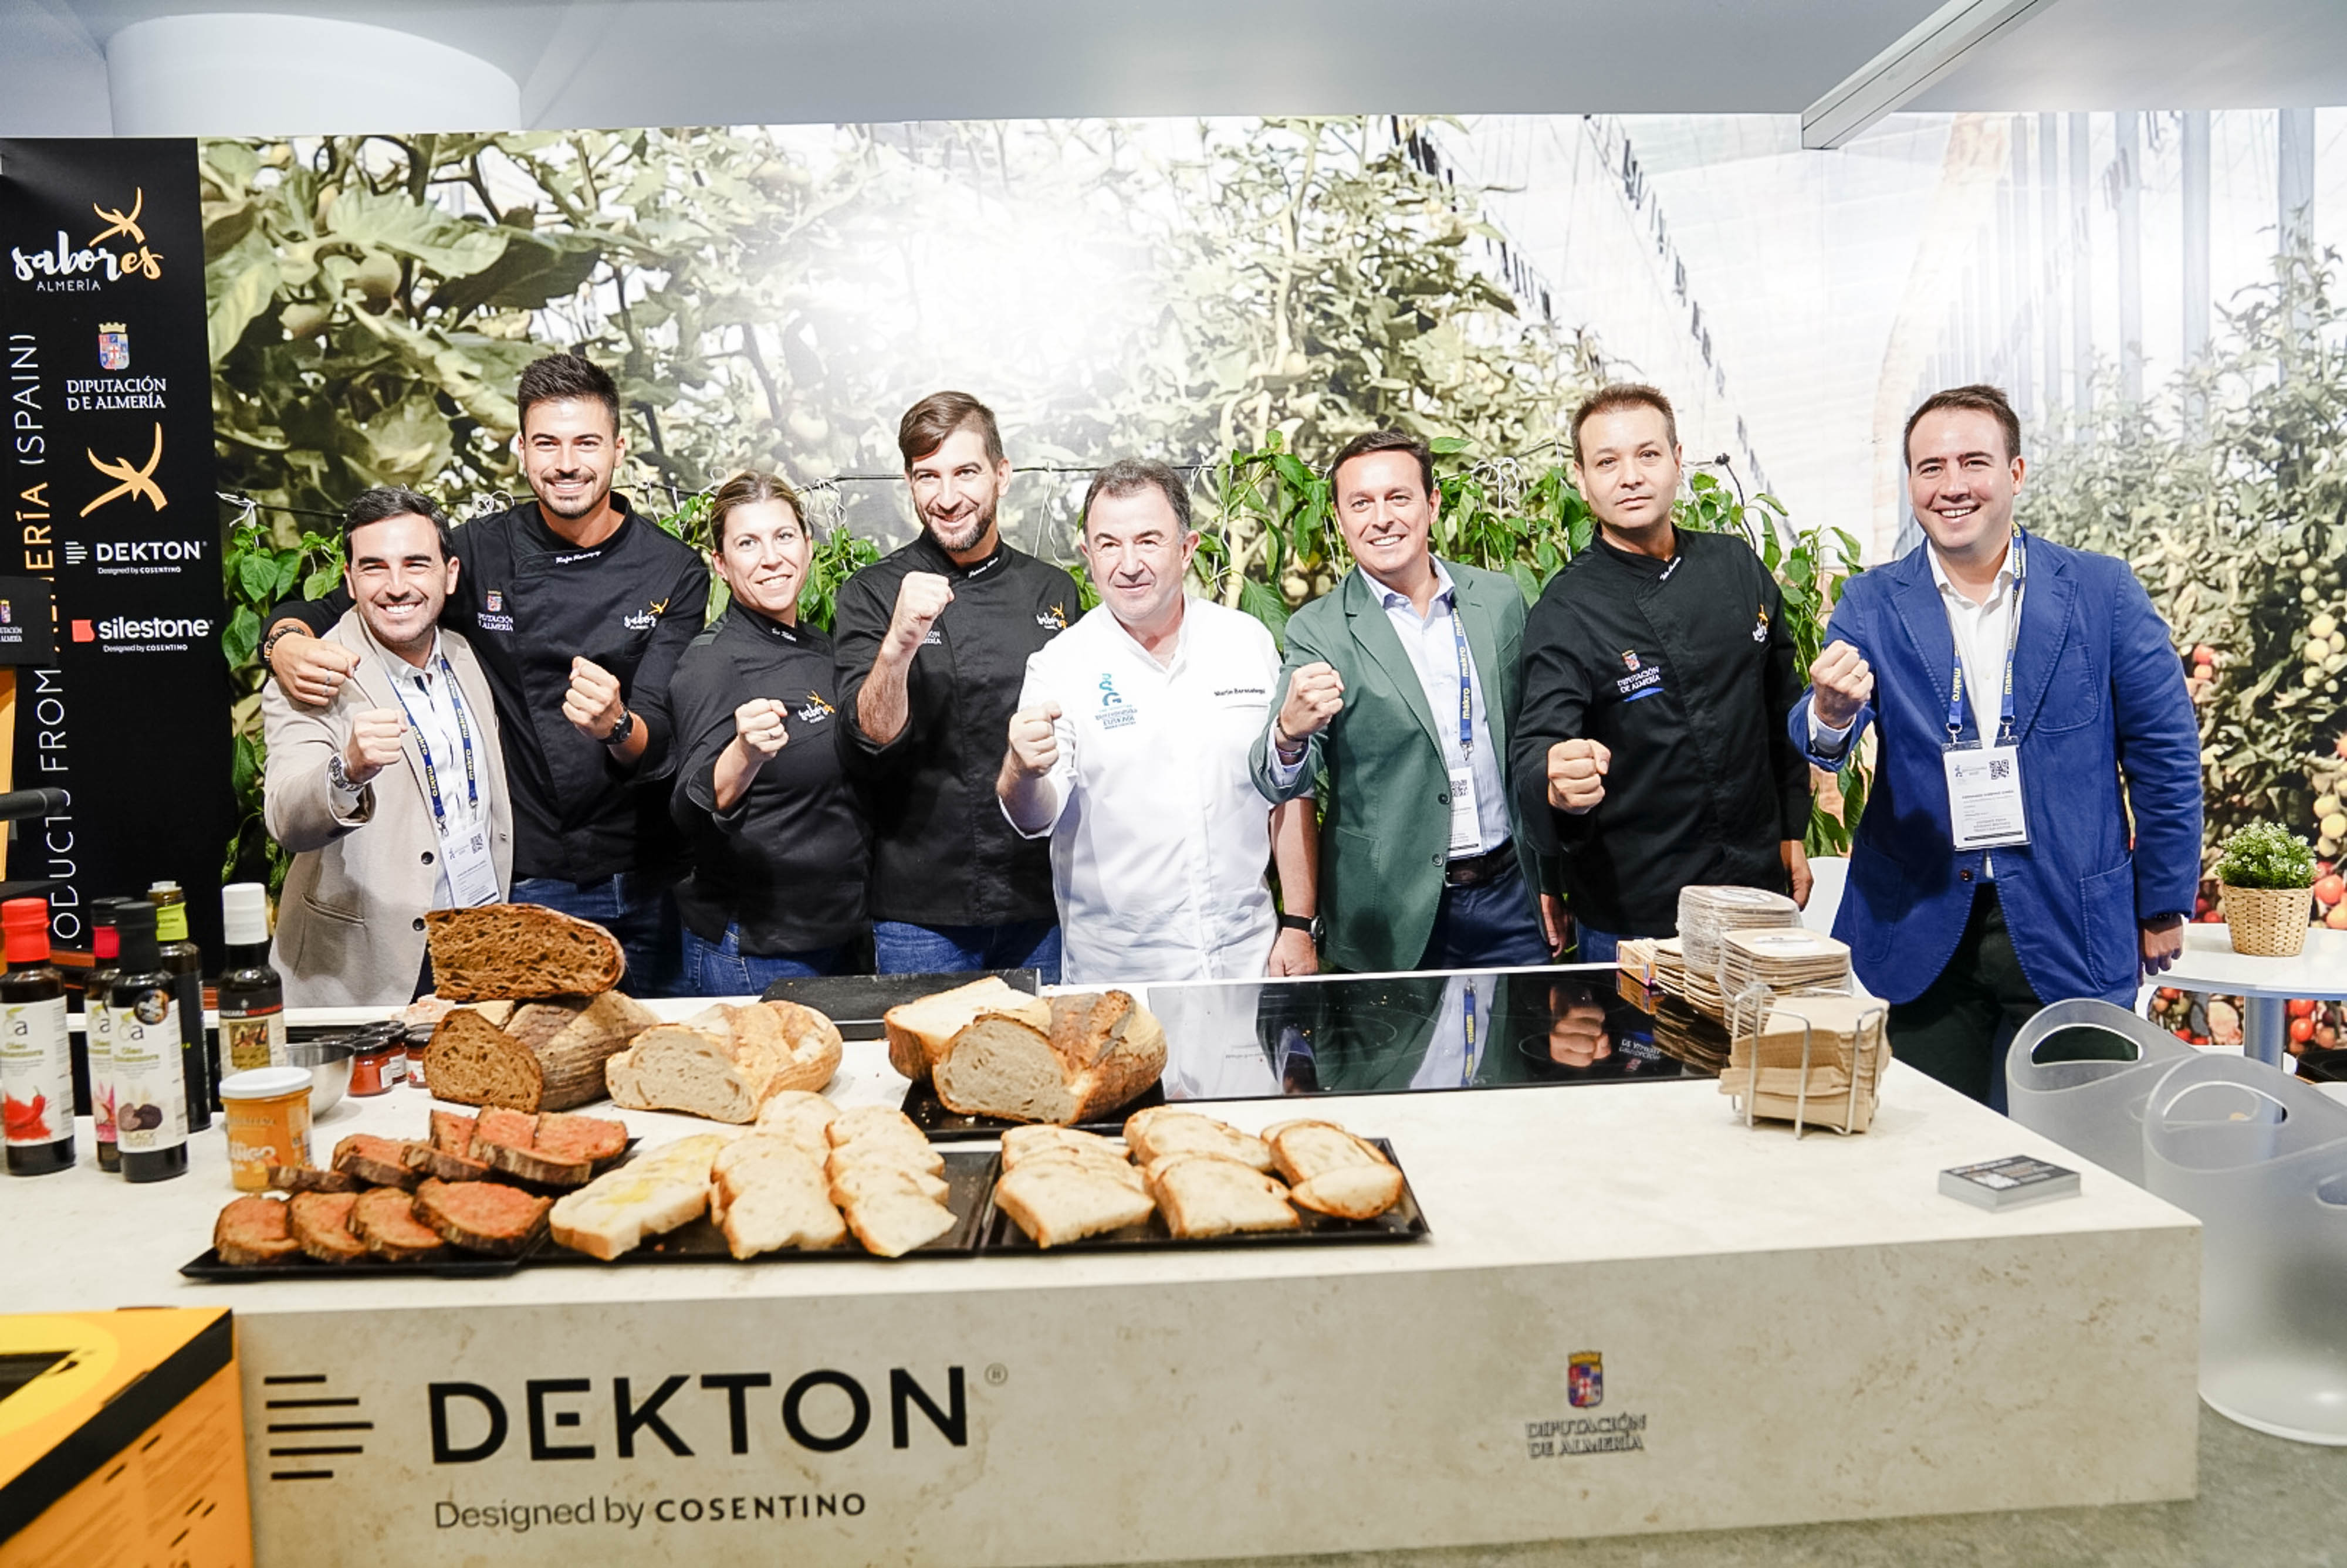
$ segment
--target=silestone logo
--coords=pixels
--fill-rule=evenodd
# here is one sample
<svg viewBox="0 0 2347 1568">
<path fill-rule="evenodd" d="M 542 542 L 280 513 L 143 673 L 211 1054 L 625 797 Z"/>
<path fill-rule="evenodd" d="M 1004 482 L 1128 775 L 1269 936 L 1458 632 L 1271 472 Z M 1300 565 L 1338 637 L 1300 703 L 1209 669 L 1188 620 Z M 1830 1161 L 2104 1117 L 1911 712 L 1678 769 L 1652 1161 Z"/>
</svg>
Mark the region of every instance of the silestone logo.
<svg viewBox="0 0 2347 1568">
<path fill-rule="evenodd" d="M 74 619 L 70 623 L 70 641 L 78 643 L 97 642 L 102 651 L 178 651 L 213 635 L 214 622 L 205 618 L 133 618 L 118 616 L 97 620 Z"/>
</svg>

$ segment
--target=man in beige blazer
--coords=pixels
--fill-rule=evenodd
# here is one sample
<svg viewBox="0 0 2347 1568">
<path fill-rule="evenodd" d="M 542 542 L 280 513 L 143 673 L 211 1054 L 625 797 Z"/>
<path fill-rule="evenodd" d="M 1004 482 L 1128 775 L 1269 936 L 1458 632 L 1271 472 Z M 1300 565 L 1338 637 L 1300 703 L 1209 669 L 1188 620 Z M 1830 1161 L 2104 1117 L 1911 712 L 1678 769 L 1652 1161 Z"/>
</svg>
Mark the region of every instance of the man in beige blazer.
<svg viewBox="0 0 2347 1568">
<path fill-rule="evenodd" d="M 404 488 L 375 487 L 353 501 L 344 518 L 346 582 L 354 604 L 326 635 L 357 656 L 356 668 L 323 708 L 291 702 L 278 682 L 264 682 L 265 821 L 271 834 L 295 856 L 281 895 L 276 955 L 290 1007 L 403 1005 L 417 992 L 425 948 L 424 911 L 500 901 L 510 886 L 511 817 L 498 732 L 490 692 L 470 647 L 436 622 L 459 574 L 446 518 L 429 499 Z"/>
</svg>

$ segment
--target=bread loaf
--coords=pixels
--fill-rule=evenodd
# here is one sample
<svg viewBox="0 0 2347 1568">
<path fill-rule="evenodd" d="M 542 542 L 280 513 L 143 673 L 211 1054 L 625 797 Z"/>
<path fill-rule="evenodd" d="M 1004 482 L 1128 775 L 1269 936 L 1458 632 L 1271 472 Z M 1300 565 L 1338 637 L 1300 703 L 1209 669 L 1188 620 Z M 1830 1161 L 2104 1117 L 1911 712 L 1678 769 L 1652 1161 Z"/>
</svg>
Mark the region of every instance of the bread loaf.
<svg viewBox="0 0 2347 1568">
<path fill-rule="evenodd" d="M 620 992 L 607 992 L 594 997 L 531 1003 L 515 1009 L 504 1028 L 491 1023 L 483 1009 L 457 1008 L 436 1027 L 425 1061 L 426 1078 L 436 1097 L 452 1102 L 536 1112 L 566 1110 L 601 1097 L 605 1091 L 605 1064 L 639 1032 L 658 1021 L 651 1011 Z"/>
<path fill-rule="evenodd" d="M 995 1012 L 1023 1019 L 1042 1030 L 1051 1027 L 1050 1008 L 1040 998 L 1013 989 L 997 976 L 988 978 L 892 1008 L 883 1016 L 891 1065 L 902 1075 L 916 1081 L 926 1080 L 954 1036 L 981 1015 Z"/>
<path fill-rule="evenodd" d="M 605 1064 L 605 1081 L 614 1102 L 630 1108 L 671 1110 L 736 1124 L 754 1121 L 766 1102 L 780 1093 L 814 1090 L 830 1082 L 842 1055 L 842 1040 L 835 1027 L 821 1013 L 789 1002 L 712 1006 L 682 1023 L 648 1028 Z"/>
<path fill-rule="evenodd" d="M 949 1039 L 930 1069 L 939 1100 L 956 1112 L 1063 1125 L 1104 1115 L 1133 1101 L 1158 1081 L 1164 1069 L 1167 1047 L 1163 1030 L 1126 992 L 1111 991 L 1096 995 L 1051 998 L 1040 1024 L 1030 1014 L 982 1011 Z"/>
<path fill-rule="evenodd" d="M 501 904 L 428 912 L 425 917 L 436 995 L 457 1001 L 593 995 L 616 988 L 625 971 L 624 954 L 618 940 L 603 927 L 531 904 Z"/>
</svg>

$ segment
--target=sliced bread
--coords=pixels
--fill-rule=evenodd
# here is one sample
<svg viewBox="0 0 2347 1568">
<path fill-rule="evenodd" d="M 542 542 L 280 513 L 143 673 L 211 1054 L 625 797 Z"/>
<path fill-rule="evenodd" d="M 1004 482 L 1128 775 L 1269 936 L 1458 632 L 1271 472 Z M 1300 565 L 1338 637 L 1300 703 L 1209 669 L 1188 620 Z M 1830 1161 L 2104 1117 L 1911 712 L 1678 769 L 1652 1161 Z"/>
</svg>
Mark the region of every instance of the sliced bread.
<svg viewBox="0 0 2347 1568">
<path fill-rule="evenodd" d="M 403 1162 L 410 1171 L 421 1175 L 448 1182 L 482 1180 L 489 1175 L 491 1168 L 486 1162 L 451 1152 L 430 1143 L 418 1141 L 401 1144 Z"/>
<path fill-rule="evenodd" d="M 300 1254 L 302 1246 L 292 1233 L 290 1204 L 283 1199 L 250 1195 L 236 1198 L 225 1206 L 216 1220 L 213 1240 L 220 1262 L 233 1266 L 251 1266 L 279 1262 Z"/>
<path fill-rule="evenodd" d="M 1029 993 L 1019 991 L 996 976 L 988 978 L 889 1009 L 883 1018 L 891 1064 L 902 1076 L 918 1081 L 928 1078 L 954 1036 L 981 1015 L 991 1012 L 1024 1019 L 1040 1030 L 1051 1027 L 1050 1004 Z"/>
<path fill-rule="evenodd" d="M 662 1024 L 646 1030 L 605 1063 L 606 1082 L 613 1103 L 632 1109 L 677 1111 L 737 1125 L 753 1121 L 758 1111 L 757 1085 L 736 1060 L 730 1039 L 683 1024 Z"/>
<path fill-rule="evenodd" d="M 1149 1173 L 1151 1190 L 1172 1234 L 1183 1239 L 1198 1239 L 1238 1233 L 1295 1229 L 1300 1225 L 1299 1217 L 1286 1201 L 1286 1189 L 1276 1179 L 1245 1163 L 1210 1154 L 1171 1154 L 1153 1163 Z"/>
<path fill-rule="evenodd" d="M 928 1140 L 918 1125 L 898 1109 L 884 1106 L 859 1106 L 839 1112 L 825 1127 L 831 1146 L 837 1147 L 862 1141 L 892 1141 L 928 1147 Z"/>
<path fill-rule="evenodd" d="M 584 1161 L 595 1163 L 619 1157 L 627 1148 L 629 1133 L 625 1124 L 615 1120 L 569 1113 L 545 1113 L 538 1118 L 532 1147 L 540 1153 L 561 1159 Z"/>
<path fill-rule="evenodd" d="M 469 1152 L 477 1119 L 457 1112 L 436 1109 L 431 1112 L 429 1139 L 433 1146 L 455 1154 L 465 1155 Z"/>
<path fill-rule="evenodd" d="M 1399 1200 L 1404 1186 L 1401 1174 L 1378 1148 L 1331 1122 L 1304 1120 L 1280 1123 L 1266 1131 L 1266 1138 L 1278 1168 L 1290 1184 L 1290 1200 L 1304 1208 L 1348 1219 L 1368 1220 L 1384 1213 Z"/>
<path fill-rule="evenodd" d="M 1042 1249 L 1144 1222 L 1156 1205 L 1136 1181 L 1129 1184 L 1092 1160 L 1063 1155 L 1036 1159 L 1005 1173 L 995 1185 L 995 1202 Z"/>
<path fill-rule="evenodd" d="M 842 1210 L 846 1223 L 866 1251 L 879 1256 L 897 1257 L 911 1252 L 949 1233 L 958 1222 L 956 1215 L 946 1206 L 913 1192 L 896 1190 L 859 1198 Z"/>
<path fill-rule="evenodd" d="M 290 1166 L 272 1164 L 266 1168 L 266 1179 L 270 1188 L 283 1192 L 354 1193 L 364 1190 L 367 1184 L 349 1173 L 307 1166 Z"/>
<path fill-rule="evenodd" d="M 597 994 L 618 986 L 626 966 L 620 943 L 605 927 L 533 904 L 500 904 L 427 912 L 425 919 L 436 994 L 456 1001 Z"/>
<path fill-rule="evenodd" d="M 697 1134 L 658 1147 L 555 1201 L 548 1220 L 556 1241 L 565 1246 L 609 1261 L 638 1246 L 646 1236 L 671 1231 L 705 1213 L 709 1200 L 712 1164 L 728 1140 L 717 1134 Z"/>
<path fill-rule="evenodd" d="M 1143 1171 L 1122 1160 L 1111 1158 L 1072 1147 L 1045 1149 L 1029 1153 L 1013 1169 L 1023 1171 L 1032 1168 L 1071 1167 L 1105 1177 L 1137 1192 L 1147 1191 Z"/>
<path fill-rule="evenodd" d="M 370 1252 L 392 1261 L 419 1261 L 441 1255 L 446 1250 L 443 1239 L 415 1215 L 412 1195 L 403 1190 L 380 1186 L 357 1195 L 349 1220 L 351 1231 L 364 1241 Z"/>
<path fill-rule="evenodd" d="M 747 1162 L 729 1173 L 725 1186 L 728 1196 L 720 1226 L 736 1259 L 785 1248 L 819 1250 L 839 1245 L 848 1230 L 826 1194 L 822 1175 L 812 1164 L 794 1154 Z"/>
<path fill-rule="evenodd" d="M 1238 1162 L 1264 1173 L 1274 1167 L 1272 1150 L 1265 1141 L 1201 1113 L 1167 1107 L 1153 1107 L 1129 1117 L 1124 1127 L 1126 1141 L 1136 1161 L 1145 1163 L 1172 1153 L 1208 1153 Z"/>
<path fill-rule="evenodd" d="M 1023 1160 L 1048 1150 L 1072 1150 L 1094 1154 L 1121 1163 L 1127 1159 L 1126 1151 L 1112 1139 L 1049 1123 L 1016 1126 L 1003 1132 L 1000 1142 L 1004 1169 L 1015 1169 Z"/>
<path fill-rule="evenodd" d="M 513 1256 L 526 1249 L 545 1226 L 553 1200 L 532 1195 L 501 1183 L 425 1181 L 414 1195 L 415 1216 L 446 1241 L 465 1250 L 494 1255 Z"/>
<path fill-rule="evenodd" d="M 657 1021 L 651 1010 L 620 992 L 611 991 L 594 996 L 533 1002 L 513 1009 L 502 1022 L 493 1021 L 492 1004 L 454 1009 L 436 1028 L 425 1061 L 426 1078 L 436 1097 L 458 1103 L 503 1106 L 534 1112 L 564 1111 L 601 1097 L 605 1091 L 605 1064 L 639 1032 Z"/>
<path fill-rule="evenodd" d="M 359 1194 L 351 1193 L 310 1193 L 296 1194 L 288 1204 L 291 1233 L 305 1255 L 328 1264 L 345 1264 L 367 1255 L 365 1244 L 349 1231 L 349 1219 Z"/>
<path fill-rule="evenodd" d="M 857 1163 L 840 1166 L 835 1173 L 825 1172 L 827 1194 L 834 1204 L 843 1205 L 871 1196 L 896 1192 L 912 1192 L 939 1204 L 947 1203 L 951 1189 L 940 1176 L 904 1164 Z"/>
<path fill-rule="evenodd" d="M 367 1134 L 353 1133 L 343 1138 L 335 1147 L 332 1162 L 334 1169 L 372 1186 L 411 1187 L 419 1178 L 405 1164 L 403 1144 L 397 1141 Z"/>
</svg>

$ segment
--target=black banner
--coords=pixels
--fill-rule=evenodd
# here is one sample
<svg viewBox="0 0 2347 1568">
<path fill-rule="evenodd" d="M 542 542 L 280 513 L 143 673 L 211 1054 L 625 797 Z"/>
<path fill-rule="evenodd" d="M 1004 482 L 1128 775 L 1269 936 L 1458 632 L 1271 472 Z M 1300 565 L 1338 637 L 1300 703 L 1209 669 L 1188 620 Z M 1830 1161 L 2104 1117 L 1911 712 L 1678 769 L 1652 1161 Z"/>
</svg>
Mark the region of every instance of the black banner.
<svg viewBox="0 0 2347 1568">
<path fill-rule="evenodd" d="M 61 946 L 87 947 L 86 906 L 96 897 L 142 893 L 154 879 L 172 878 L 186 887 L 193 937 L 216 958 L 220 938 L 220 874 L 232 818 L 228 672 L 219 642 L 224 613 L 211 428 L 203 242 L 195 143 L 185 139 L 0 140 L 0 371 L 6 397 L 10 527 L 0 547 L 0 575 L 45 579 L 55 584 L 55 662 L 15 671 L 12 787 L 61 787 L 73 801 L 68 815 L 21 825 L 5 863 L 11 879 L 53 879 L 52 930 Z"/>
</svg>

